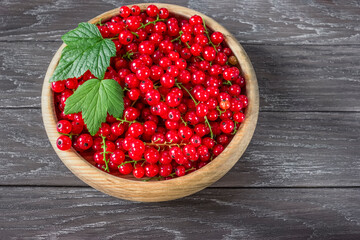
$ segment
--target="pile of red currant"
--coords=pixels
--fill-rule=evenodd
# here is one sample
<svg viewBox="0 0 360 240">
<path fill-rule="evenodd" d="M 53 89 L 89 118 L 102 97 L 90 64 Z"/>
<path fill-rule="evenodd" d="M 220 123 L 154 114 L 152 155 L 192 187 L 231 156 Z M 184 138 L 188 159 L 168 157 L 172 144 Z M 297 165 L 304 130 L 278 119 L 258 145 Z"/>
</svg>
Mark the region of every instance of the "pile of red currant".
<svg viewBox="0 0 360 240">
<path fill-rule="evenodd" d="M 182 176 L 204 166 L 221 153 L 231 140 L 236 131 L 245 118 L 244 111 L 248 104 L 245 86 L 245 79 L 241 75 L 236 58 L 226 44 L 222 33 L 210 31 L 200 16 L 196 15 L 187 20 L 169 14 L 168 9 L 149 5 L 145 11 L 141 11 L 137 5 L 130 7 L 124 6 L 119 9 L 119 14 L 106 22 L 96 24 L 103 37 L 112 39 L 116 46 L 117 56 L 112 58 L 104 79 L 114 79 L 122 86 L 125 94 L 124 101 L 125 108 L 123 118 L 119 119 L 109 115 L 95 136 L 89 134 L 83 121 L 81 113 L 64 115 L 64 107 L 67 99 L 79 85 L 94 77 L 89 71 L 79 78 L 74 78 L 52 83 L 58 119 L 57 130 L 61 134 L 57 141 L 57 147 L 62 150 L 68 150 L 71 146 L 99 168 L 112 174 L 119 175 L 132 174 L 135 178 L 158 179 L 169 179 Z"/>
</svg>

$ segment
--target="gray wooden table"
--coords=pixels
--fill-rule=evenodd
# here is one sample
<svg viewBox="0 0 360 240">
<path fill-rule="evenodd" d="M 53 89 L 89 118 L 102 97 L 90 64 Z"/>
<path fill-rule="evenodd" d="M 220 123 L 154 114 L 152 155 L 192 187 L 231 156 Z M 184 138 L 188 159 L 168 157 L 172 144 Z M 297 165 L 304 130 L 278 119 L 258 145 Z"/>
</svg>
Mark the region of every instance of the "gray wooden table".
<svg viewBox="0 0 360 240">
<path fill-rule="evenodd" d="M 35 0 L 29 1 L 15 0 L 9 1 L 1 0 L 0 5 L 0 177 L 0 239 L 219 239 L 360 239 L 360 1 L 297 1 L 173 0 L 168 2 L 189 7 L 211 16 L 231 31 L 244 46 L 254 65 L 260 86 L 261 108 L 259 122 L 253 139 L 245 154 L 236 165 L 225 177 L 209 188 L 189 197 L 165 203 L 137 203 L 115 199 L 88 187 L 67 170 L 51 147 L 42 124 L 40 106 L 40 95 L 44 74 L 53 55 L 61 43 L 61 35 L 83 22 L 107 10 L 138 1 L 115 1 Z"/>
</svg>

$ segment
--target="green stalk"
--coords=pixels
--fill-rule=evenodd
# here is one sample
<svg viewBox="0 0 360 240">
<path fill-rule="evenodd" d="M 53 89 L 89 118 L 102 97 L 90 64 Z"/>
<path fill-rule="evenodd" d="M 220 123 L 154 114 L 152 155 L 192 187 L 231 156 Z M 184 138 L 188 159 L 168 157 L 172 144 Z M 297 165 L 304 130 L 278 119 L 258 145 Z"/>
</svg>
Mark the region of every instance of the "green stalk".
<svg viewBox="0 0 360 240">
<path fill-rule="evenodd" d="M 102 139 L 102 143 L 103 155 L 103 159 L 105 163 L 105 168 L 104 170 L 108 172 L 111 172 L 109 171 L 108 160 L 106 158 L 106 137 L 102 136 L 101 135 Z"/>
<path fill-rule="evenodd" d="M 218 52 L 216 48 L 216 44 L 215 46 L 211 40 L 210 35 L 209 37 L 209 33 L 206 26 L 205 21 L 203 18 L 203 25 L 205 29 L 205 32 L 210 44 L 212 45 L 216 52 Z"/>
<path fill-rule="evenodd" d="M 154 24 L 160 21 L 165 21 L 165 19 L 159 19 L 159 16 L 157 16 L 157 19 L 151 22 L 145 23 L 147 24 L 143 24 L 137 29 L 141 29 L 146 27 L 147 26 L 151 24 Z"/>
</svg>

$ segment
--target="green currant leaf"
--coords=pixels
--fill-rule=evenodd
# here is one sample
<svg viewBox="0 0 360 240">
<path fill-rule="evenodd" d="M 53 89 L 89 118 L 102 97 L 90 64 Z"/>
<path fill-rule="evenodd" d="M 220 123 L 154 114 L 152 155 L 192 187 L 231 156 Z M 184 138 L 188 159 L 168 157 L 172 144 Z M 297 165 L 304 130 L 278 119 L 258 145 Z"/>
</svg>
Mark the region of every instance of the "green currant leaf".
<svg viewBox="0 0 360 240">
<path fill-rule="evenodd" d="M 81 76 L 88 70 L 96 77 L 100 79 L 103 79 L 106 70 L 110 64 L 110 58 L 116 55 L 116 47 L 112 40 L 102 38 L 102 37 L 98 29 L 95 25 L 88 23 L 80 23 L 77 28 L 65 34 L 62 38 L 67 45 L 63 50 L 59 63 L 50 79 L 50 82 L 58 81 Z"/>
<path fill-rule="evenodd" d="M 121 118 L 124 110 L 123 91 L 120 85 L 115 80 L 111 79 L 100 80 L 96 79 L 90 79 L 80 86 L 77 89 L 67 100 L 65 103 L 64 113 L 67 114 L 82 112 L 83 119 L 91 135 L 95 135 L 100 127 L 102 123 L 106 121 L 107 112 L 117 118 Z"/>
<path fill-rule="evenodd" d="M 64 43 L 68 45 L 69 46 L 80 46 L 84 44 L 84 42 L 91 45 L 103 39 L 101 34 L 97 27 L 93 24 L 82 22 L 84 23 L 79 23 L 78 27 L 68 32 L 61 37 Z"/>
</svg>

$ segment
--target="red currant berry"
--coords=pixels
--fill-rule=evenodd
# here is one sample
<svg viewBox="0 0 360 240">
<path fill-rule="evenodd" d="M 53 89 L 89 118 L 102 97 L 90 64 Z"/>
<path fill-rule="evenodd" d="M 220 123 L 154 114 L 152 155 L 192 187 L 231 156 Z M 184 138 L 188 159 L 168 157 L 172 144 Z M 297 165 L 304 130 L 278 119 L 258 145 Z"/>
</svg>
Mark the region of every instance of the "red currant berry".
<svg viewBox="0 0 360 240">
<path fill-rule="evenodd" d="M 151 136 L 155 134 L 157 126 L 155 122 L 153 121 L 145 121 L 143 127 L 144 125 L 144 134 Z"/>
<path fill-rule="evenodd" d="M 179 177 L 184 176 L 186 172 L 186 170 L 184 166 L 177 166 L 175 170 L 176 175 Z"/>
<path fill-rule="evenodd" d="M 134 31 L 138 29 L 141 25 L 141 22 L 137 16 L 129 16 L 126 20 L 127 27 L 130 31 Z"/>
<path fill-rule="evenodd" d="M 163 151 L 160 153 L 160 157 L 159 162 L 162 164 L 170 164 L 172 160 L 170 156 L 169 151 Z"/>
<path fill-rule="evenodd" d="M 204 137 L 206 138 L 202 139 L 202 144 L 208 148 L 208 149 L 212 149 L 215 145 L 216 144 L 215 140 L 209 137 Z"/>
<path fill-rule="evenodd" d="M 159 175 L 163 177 L 166 177 L 170 175 L 172 171 L 172 165 L 170 164 L 161 164 L 160 166 L 160 170 Z"/>
<path fill-rule="evenodd" d="M 129 127 L 128 131 L 129 135 L 135 138 L 139 138 L 144 132 L 144 128 L 142 124 L 138 123 L 132 123 Z"/>
<path fill-rule="evenodd" d="M 140 160 L 145 150 L 145 146 L 143 142 L 143 141 L 134 139 L 131 143 L 131 146 L 129 150 L 129 157 L 133 159 L 134 160 Z"/>
<path fill-rule="evenodd" d="M 219 144 L 217 144 L 212 150 L 213 154 L 216 156 L 220 155 L 220 153 L 224 150 L 224 146 Z"/>
<path fill-rule="evenodd" d="M 178 94 L 174 93 L 169 93 L 168 95 L 167 93 L 166 100 L 166 104 L 170 107 L 177 107 L 181 102 L 181 98 Z"/>
<path fill-rule="evenodd" d="M 78 80 L 75 78 L 70 78 L 72 79 L 68 79 L 65 84 L 68 89 L 76 89 L 78 86 Z"/>
<path fill-rule="evenodd" d="M 229 94 L 233 96 L 234 97 L 239 96 L 241 93 L 241 87 L 239 85 L 235 84 L 231 85 L 233 86 L 230 86 L 229 90 Z"/>
<path fill-rule="evenodd" d="M 245 109 L 248 105 L 248 99 L 245 95 L 241 95 L 238 97 L 239 99 L 240 100 L 243 102 L 243 106 Z"/>
<path fill-rule="evenodd" d="M 217 45 L 223 42 L 224 38 L 223 34 L 220 32 L 216 32 L 212 33 L 210 38 L 213 43 L 213 44 Z"/>
<path fill-rule="evenodd" d="M 93 156 L 94 160 L 97 164 L 105 164 L 104 160 L 104 156 L 103 153 L 99 152 L 95 152 Z"/>
<path fill-rule="evenodd" d="M 138 47 L 138 51 L 142 54 L 145 54 L 150 55 L 154 53 L 155 47 L 154 43 L 150 41 L 144 41 L 140 43 Z"/>
<path fill-rule="evenodd" d="M 130 174 L 133 170 L 133 165 L 131 163 L 127 163 L 123 165 L 120 165 L 119 167 L 119 171 L 122 175 L 126 175 Z"/>
<path fill-rule="evenodd" d="M 221 109 L 225 110 L 230 108 L 231 104 L 230 106 L 230 101 L 228 100 L 222 99 L 224 100 L 221 100 L 219 105 Z"/>
<path fill-rule="evenodd" d="M 112 154 L 110 155 L 110 159 L 114 164 L 119 165 L 123 163 L 125 159 L 125 155 L 123 151 L 116 149 L 118 150 L 114 150 Z"/>
<path fill-rule="evenodd" d="M 188 111 L 185 116 L 184 118 L 186 122 L 187 122 L 192 125 L 195 125 L 200 121 L 198 116 L 196 115 L 195 111 Z"/>
<path fill-rule="evenodd" d="M 121 8 L 120 6 L 119 13 L 122 18 L 126 18 L 127 17 L 131 14 L 131 9 L 130 11 L 129 7 L 125 6 L 122 6 Z"/>
<path fill-rule="evenodd" d="M 153 89 L 149 91 L 145 94 L 146 102 L 151 106 L 158 104 L 160 101 L 161 96 L 158 90 Z"/>
<path fill-rule="evenodd" d="M 141 10 L 139 6 L 135 5 L 134 5 L 130 8 L 131 14 L 131 15 L 136 16 L 140 15 Z"/>
<path fill-rule="evenodd" d="M 166 134 L 166 141 L 172 143 L 179 143 L 180 141 L 180 139 L 178 135 L 176 130 L 169 130 Z"/>
<path fill-rule="evenodd" d="M 146 9 L 146 11 L 147 15 L 151 17 L 155 17 L 159 14 L 159 10 L 157 6 L 153 5 L 149 5 Z"/>
<path fill-rule="evenodd" d="M 243 108 L 243 102 L 240 100 L 236 99 L 232 99 L 231 102 L 230 110 L 234 112 L 238 112 L 242 110 L 241 109 Z"/>
<path fill-rule="evenodd" d="M 203 22 L 202 18 L 198 15 L 193 15 L 195 16 L 190 17 L 189 22 L 190 24 L 194 26 L 194 25 L 199 24 L 203 24 Z"/>
<path fill-rule="evenodd" d="M 71 124 L 72 125 L 72 129 L 71 133 L 74 134 L 79 134 L 83 131 L 84 127 L 84 123 L 81 121 L 82 122 L 78 121 L 72 121 Z"/>
<path fill-rule="evenodd" d="M 233 129 L 234 131 L 234 126 L 235 126 L 233 121 L 229 119 L 227 119 L 223 120 L 220 124 L 220 128 L 222 132 L 227 133 L 227 134 L 232 133 Z"/>
<path fill-rule="evenodd" d="M 238 113 L 234 113 L 233 118 L 235 122 L 242 123 L 245 119 L 245 114 L 244 114 L 241 112 L 236 112 Z"/>
<path fill-rule="evenodd" d="M 229 137 L 227 135 L 223 134 L 222 134 L 218 136 L 217 137 L 216 139 L 218 143 L 222 145 L 227 145 L 230 141 Z"/>
<path fill-rule="evenodd" d="M 57 139 L 56 144 L 58 148 L 58 149 L 63 150 L 63 151 L 68 150 L 70 149 L 72 145 L 72 141 L 71 141 L 70 137 L 63 135 L 62 135 Z"/>
<path fill-rule="evenodd" d="M 140 178 L 144 177 L 145 173 L 145 169 L 141 166 L 136 166 L 136 167 L 133 171 L 133 175 L 134 177 L 139 179 Z"/>
<path fill-rule="evenodd" d="M 130 89 L 127 93 L 127 96 L 130 100 L 135 101 L 139 98 L 141 93 L 139 89 L 137 88 L 132 88 L 134 89 Z"/>
<path fill-rule="evenodd" d="M 72 125 L 69 121 L 65 120 L 60 120 L 57 124 L 57 131 L 60 133 L 68 134 L 70 133 L 72 129 Z"/>
<path fill-rule="evenodd" d="M 126 119 L 128 121 L 133 121 L 138 118 L 140 114 L 139 110 L 133 107 L 127 107 L 124 111 L 124 119 Z"/>
<path fill-rule="evenodd" d="M 179 58 L 175 63 L 176 66 L 181 70 L 182 70 L 186 69 L 187 65 L 187 63 L 185 59 L 183 58 Z"/>
<path fill-rule="evenodd" d="M 193 73 L 192 76 L 192 80 L 191 80 L 194 85 L 201 84 L 205 82 L 205 73 L 202 71 L 197 71 Z"/>
<path fill-rule="evenodd" d="M 199 117 L 204 117 L 208 114 L 209 110 L 206 104 L 202 103 L 199 103 L 196 107 L 196 115 Z"/>
<path fill-rule="evenodd" d="M 165 123 L 165 127 L 170 130 L 175 130 L 179 128 L 179 122 L 168 120 L 166 120 Z"/>
<path fill-rule="evenodd" d="M 170 109 L 168 112 L 168 119 L 172 121 L 179 121 L 181 118 L 181 114 L 179 110 L 175 109 Z"/>
<path fill-rule="evenodd" d="M 119 35 L 119 41 L 122 45 L 126 45 L 130 44 L 133 40 L 133 35 L 130 31 L 126 30 L 122 31 Z"/>
<path fill-rule="evenodd" d="M 196 43 L 192 45 L 190 49 L 190 51 L 193 56 L 200 56 L 203 49 L 204 48 L 200 45 L 202 44 Z M 210 68 L 210 65 L 209 66 Z"/>
<path fill-rule="evenodd" d="M 208 120 L 212 121 L 216 121 L 218 119 L 219 115 L 218 111 L 213 109 L 211 110 L 210 110 L 207 116 Z"/>
<path fill-rule="evenodd" d="M 175 82 L 175 78 L 171 75 L 167 73 L 163 75 L 160 80 L 161 85 L 165 87 L 166 88 L 170 88 L 174 86 Z"/>
<path fill-rule="evenodd" d="M 77 144 L 82 150 L 86 150 L 90 148 L 91 148 L 91 147 L 93 143 L 93 137 L 92 139 L 91 135 L 87 134 L 81 134 L 77 139 Z"/>
<path fill-rule="evenodd" d="M 52 82 L 51 85 L 53 91 L 59 93 L 65 90 L 65 81 L 55 81 L 57 82 Z"/>
<path fill-rule="evenodd" d="M 106 123 L 102 123 L 101 126 L 98 131 L 97 134 L 101 136 L 106 136 L 110 134 L 111 130 L 111 129 L 110 125 Z"/>
<path fill-rule="evenodd" d="M 160 158 L 160 154 L 159 151 L 152 147 L 150 147 L 145 150 L 144 155 L 145 160 L 149 163 L 157 163 Z"/>
<path fill-rule="evenodd" d="M 208 61 L 209 61 L 209 62 L 214 60 L 216 56 L 216 52 L 214 48 L 209 46 L 205 46 L 207 47 L 204 47 L 204 49 L 202 53 L 203 58 Z"/>
<path fill-rule="evenodd" d="M 169 13 L 168 9 L 164 8 L 160 8 L 159 13 L 159 18 L 162 19 L 167 19 L 169 17 Z"/>
<path fill-rule="evenodd" d="M 145 80 L 149 78 L 151 73 L 150 69 L 147 67 L 146 66 L 139 68 L 136 72 L 136 77 L 140 80 Z"/>
<path fill-rule="evenodd" d="M 159 169 L 158 165 L 154 164 L 146 164 L 145 167 L 145 175 L 148 177 L 156 177 L 154 176 L 158 175 L 159 171 Z"/>
<path fill-rule="evenodd" d="M 199 147 L 201 144 L 201 137 L 198 135 L 193 135 L 195 136 L 191 137 L 190 141 L 191 145 L 195 147 Z"/>
</svg>

